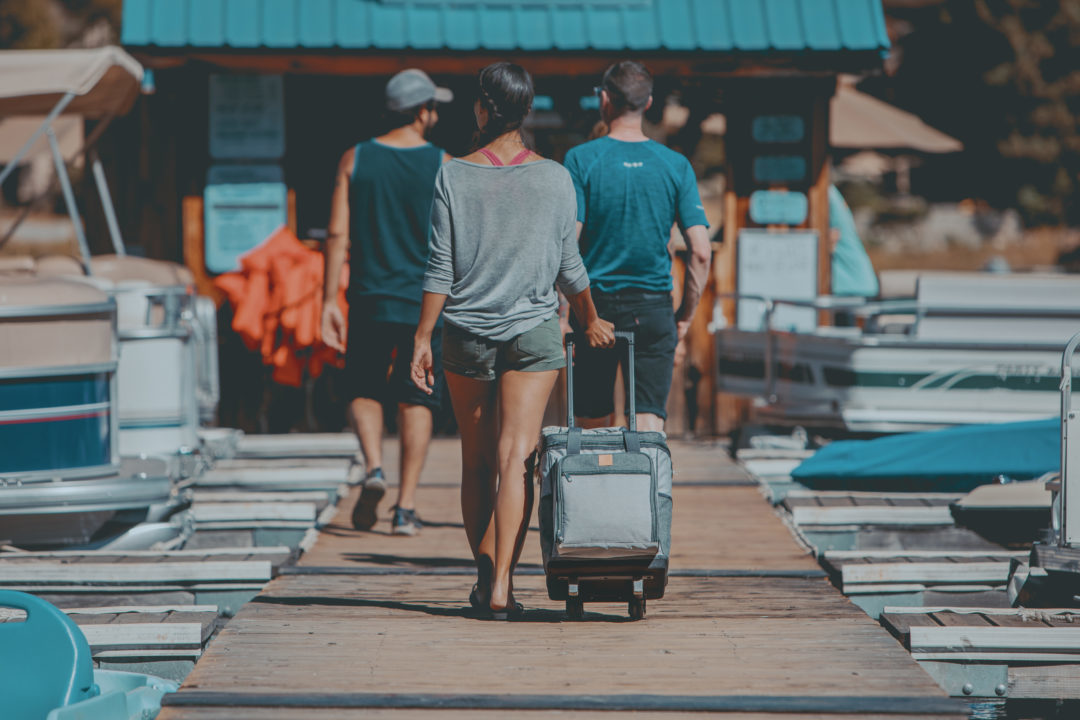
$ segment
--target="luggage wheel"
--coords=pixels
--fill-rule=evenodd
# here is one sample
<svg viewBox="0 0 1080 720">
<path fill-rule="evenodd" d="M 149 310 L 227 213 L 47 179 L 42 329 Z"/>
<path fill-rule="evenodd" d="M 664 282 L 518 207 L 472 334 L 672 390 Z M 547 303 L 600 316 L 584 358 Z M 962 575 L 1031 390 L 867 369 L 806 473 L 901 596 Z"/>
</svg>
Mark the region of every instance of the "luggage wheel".
<svg viewBox="0 0 1080 720">
<path fill-rule="evenodd" d="M 630 599 L 628 606 L 629 617 L 633 620 L 639 620 L 644 619 L 646 612 L 646 601 L 644 597 L 635 597 Z"/>
</svg>

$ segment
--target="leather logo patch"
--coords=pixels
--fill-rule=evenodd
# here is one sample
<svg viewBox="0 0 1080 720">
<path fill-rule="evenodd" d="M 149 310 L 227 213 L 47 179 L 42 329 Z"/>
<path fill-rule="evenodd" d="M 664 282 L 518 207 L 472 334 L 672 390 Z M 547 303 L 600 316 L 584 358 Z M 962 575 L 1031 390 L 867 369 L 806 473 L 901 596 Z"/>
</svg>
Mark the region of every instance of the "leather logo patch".
<svg viewBox="0 0 1080 720">
<path fill-rule="evenodd" d="M 598 456 L 598 466 L 613 466 L 613 455 L 609 454 L 602 454 Z"/>
</svg>

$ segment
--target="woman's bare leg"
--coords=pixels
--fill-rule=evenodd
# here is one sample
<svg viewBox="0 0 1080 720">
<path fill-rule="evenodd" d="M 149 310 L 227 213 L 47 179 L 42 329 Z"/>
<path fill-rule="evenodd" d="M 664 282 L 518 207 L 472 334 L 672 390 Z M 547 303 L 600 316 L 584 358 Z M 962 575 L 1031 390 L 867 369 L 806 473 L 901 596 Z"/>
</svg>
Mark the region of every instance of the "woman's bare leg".
<svg viewBox="0 0 1080 720">
<path fill-rule="evenodd" d="M 526 461 L 535 448 L 541 428 L 544 410 L 557 377 L 557 370 L 535 372 L 507 371 L 499 379 L 498 403 L 500 420 L 498 436 L 498 456 L 499 482 L 495 505 L 495 560 L 490 602 L 492 609 L 500 610 L 508 606 L 512 599 L 511 575 L 522 548 L 528 527 L 529 515 L 526 509 L 531 510 L 532 480 L 526 473 Z"/>
<path fill-rule="evenodd" d="M 476 562 L 478 577 L 477 583 L 481 602 L 488 602 L 495 555 L 495 531 L 491 521 L 494 512 L 497 465 L 496 452 L 497 430 L 496 382 L 476 380 L 447 371 L 445 374 L 461 439 L 462 463 L 461 505 L 463 521 L 471 551 Z"/>
</svg>

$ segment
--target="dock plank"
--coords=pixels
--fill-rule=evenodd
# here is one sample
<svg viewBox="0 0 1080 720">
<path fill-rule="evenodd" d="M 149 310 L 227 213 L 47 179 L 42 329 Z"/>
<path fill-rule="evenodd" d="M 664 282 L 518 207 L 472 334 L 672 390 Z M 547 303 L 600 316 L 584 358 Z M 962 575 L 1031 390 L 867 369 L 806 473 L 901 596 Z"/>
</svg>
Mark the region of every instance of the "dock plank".
<svg viewBox="0 0 1080 720">
<path fill-rule="evenodd" d="M 514 592 L 527 609 L 520 622 L 481 622 L 467 604 L 473 569 L 461 524 L 457 485 L 456 441 L 435 439 L 416 502 L 426 527 L 417 538 L 394 537 L 384 516 L 373 532 L 357 532 L 348 524 L 356 489 L 338 504 L 338 514 L 296 566 L 267 584 L 218 634 L 176 695 L 169 698 L 159 720 L 296 717 L 290 709 L 183 705 L 187 700 L 257 701 L 259 694 L 312 699 L 312 703 L 339 706 L 302 710 L 305 718 L 385 717 L 408 718 L 504 717 L 506 711 L 356 707 L 365 697 L 450 696 L 457 698 L 537 695 L 576 698 L 641 694 L 670 698 L 705 697 L 733 703 L 725 717 L 764 720 L 771 714 L 736 708 L 741 699 L 793 703 L 783 718 L 829 720 L 850 715 L 859 701 L 880 709 L 893 700 L 926 706 L 908 717 L 957 718 L 964 716 L 897 642 L 833 587 L 758 488 L 742 483 L 721 448 L 673 444 L 676 474 L 672 569 L 666 597 L 649 603 L 647 621 L 629 622 L 624 604 L 587 604 L 584 622 L 566 622 L 563 603 L 547 599 L 535 530 L 529 535 Z M 590 718 L 611 715 L 574 709 L 558 711 L 559 717 Z M 894 707 L 857 714 L 861 717 L 902 717 Z M 673 718 L 686 712 L 635 712 L 635 717 Z M 548 717 L 553 712 L 513 710 L 514 717 Z"/>
</svg>

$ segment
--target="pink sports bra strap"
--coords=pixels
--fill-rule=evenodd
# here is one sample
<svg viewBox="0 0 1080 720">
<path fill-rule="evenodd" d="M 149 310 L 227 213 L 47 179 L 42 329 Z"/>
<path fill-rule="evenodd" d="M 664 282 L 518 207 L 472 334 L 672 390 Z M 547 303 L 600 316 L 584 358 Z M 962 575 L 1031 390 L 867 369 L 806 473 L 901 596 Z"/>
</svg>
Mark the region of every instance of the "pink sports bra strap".
<svg viewBox="0 0 1080 720">
<path fill-rule="evenodd" d="M 519 153 L 510 161 L 509 165 L 517 165 L 521 163 L 531 154 L 531 150 L 525 149 Z"/>
<path fill-rule="evenodd" d="M 504 166 L 504 164 L 493 152 L 486 148 L 480 148 L 479 152 L 485 156 L 494 166 Z M 531 154 L 531 150 L 525 149 L 514 156 L 514 158 L 507 164 L 511 166 L 520 164 Z"/>
<path fill-rule="evenodd" d="M 479 151 L 482 154 L 495 166 L 502 166 L 504 165 L 495 154 L 486 148 L 480 148 Z"/>
</svg>

